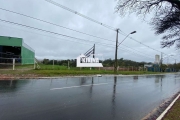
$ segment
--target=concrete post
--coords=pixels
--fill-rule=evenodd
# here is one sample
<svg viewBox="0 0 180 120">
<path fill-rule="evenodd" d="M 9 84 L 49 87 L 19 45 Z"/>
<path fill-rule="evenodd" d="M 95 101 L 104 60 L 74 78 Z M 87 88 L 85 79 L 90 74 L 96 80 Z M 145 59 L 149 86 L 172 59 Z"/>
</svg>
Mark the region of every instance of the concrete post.
<svg viewBox="0 0 180 120">
<path fill-rule="evenodd" d="M 15 70 L 15 59 L 13 57 L 13 70 Z"/>
<path fill-rule="evenodd" d="M 36 63 L 35 62 L 36 62 L 34 58 L 34 68 L 35 70 L 36 68 Z"/>
<path fill-rule="evenodd" d="M 69 60 L 68 63 L 68 69 L 70 69 L 69 64 Z"/>
</svg>

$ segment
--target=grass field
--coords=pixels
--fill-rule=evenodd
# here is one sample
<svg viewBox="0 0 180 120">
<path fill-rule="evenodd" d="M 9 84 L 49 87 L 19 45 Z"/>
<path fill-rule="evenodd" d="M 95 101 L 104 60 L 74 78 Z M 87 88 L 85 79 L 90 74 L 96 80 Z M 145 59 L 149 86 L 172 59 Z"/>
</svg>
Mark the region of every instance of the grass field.
<svg viewBox="0 0 180 120">
<path fill-rule="evenodd" d="M 51 65 L 46 65 L 40 64 L 40 69 L 33 70 L 34 66 L 35 65 L 26 65 L 16 66 L 14 71 L 12 70 L 0 70 L 0 75 L 4 75 L 15 76 L 38 76 L 45 77 L 62 76 L 67 76 L 86 75 L 104 74 L 114 74 L 114 71 L 112 70 L 98 70 L 98 68 L 92 68 L 90 71 L 90 68 L 79 68 L 73 67 L 68 69 L 67 66 Z M 138 71 L 118 71 L 117 75 L 118 74 L 127 75 L 132 75 L 149 74 L 160 74 L 160 72 L 156 72 Z"/>
<path fill-rule="evenodd" d="M 101 71 L 97 70 L 80 70 L 82 71 L 78 70 L 14 70 L 16 71 L 10 70 L 0 70 L 0 74 L 11 75 L 17 76 L 20 75 L 20 76 L 23 75 L 23 76 L 27 75 L 31 75 L 42 76 L 46 77 L 61 76 L 66 76 L 71 75 L 69 76 L 83 75 L 87 75 L 104 74 L 114 74 L 114 71 L 105 71 L 99 70 Z M 158 72 L 154 72 L 132 71 L 121 71 L 116 74 L 128 75 L 132 75 L 149 74 L 159 74 Z"/>
<path fill-rule="evenodd" d="M 167 115 L 164 115 L 166 116 L 162 119 L 165 120 L 180 120 L 180 97 L 175 103 L 171 109 L 169 111 Z"/>
</svg>

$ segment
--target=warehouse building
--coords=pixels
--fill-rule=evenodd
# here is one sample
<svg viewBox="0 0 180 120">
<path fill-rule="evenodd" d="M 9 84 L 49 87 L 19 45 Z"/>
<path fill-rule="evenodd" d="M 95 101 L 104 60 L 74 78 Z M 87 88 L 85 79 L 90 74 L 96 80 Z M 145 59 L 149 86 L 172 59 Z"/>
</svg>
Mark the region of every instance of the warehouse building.
<svg viewBox="0 0 180 120">
<path fill-rule="evenodd" d="M 12 63 L 12 59 L 15 58 L 17 64 L 18 63 L 19 63 L 23 65 L 26 64 L 34 64 L 35 52 L 33 49 L 26 44 L 24 43 L 22 38 L 18 38 L 10 37 L 0 36 L 0 63 Z"/>
</svg>

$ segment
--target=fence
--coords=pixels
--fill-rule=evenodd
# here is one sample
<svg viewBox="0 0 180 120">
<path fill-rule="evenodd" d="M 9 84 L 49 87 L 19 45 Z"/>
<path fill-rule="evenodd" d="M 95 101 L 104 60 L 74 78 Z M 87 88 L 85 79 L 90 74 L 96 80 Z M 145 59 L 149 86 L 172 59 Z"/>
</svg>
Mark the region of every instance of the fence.
<svg viewBox="0 0 180 120">
<path fill-rule="evenodd" d="M 145 71 L 148 70 L 143 67 L 127 66 L 120 66 L 116 69 L 119 71 Z M 103 68 L 98 68 L 101 70 L 114 70 L 114 67 L 101 67 Z"/>
<path fill-rule="evenodd" d="M 6 58 L 0 57 L 0 69 L 3 70 L 27 70 L 39 68 L 39 66 L 36 60 L 37 59 L 27 58 L 24 59 L 20 58 Z M 26 61 L 25 65 L 24 63 L 22 64 L 23 61 Z"/>
<path fill-rule="evenodd" d="M 0 52 L 0 57 L 3 58 L 18 58 L 20 56 L 18 55 L 14 55 L 14 53 L 8 52 L 4 53 Z"/>
</svg>

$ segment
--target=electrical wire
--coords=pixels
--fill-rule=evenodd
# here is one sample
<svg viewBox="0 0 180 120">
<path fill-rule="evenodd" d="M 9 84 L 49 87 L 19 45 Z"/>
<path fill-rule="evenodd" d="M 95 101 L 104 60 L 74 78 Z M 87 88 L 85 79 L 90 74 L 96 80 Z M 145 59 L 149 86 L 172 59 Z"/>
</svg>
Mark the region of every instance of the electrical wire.
<svg viewBox="0 0 180 120">
<path fill-rule="evenodd" d="M 144 46 L 148 47 L 148 48 L 153 50 L 157 52 L 164 53 L 162 54 L 169 55 L 167 54 L 162 52 L 147 45 L 131 37 L 127 37 L 134 41 Z M 126 36 L 127 36 L 127 34 L 121 31 L 122 33 L 119 32 L 119 34 Z M 174 59 L 175 59 L 175 58 L 174 57 Z"/>
<path fill-rule="evenodd" d="M 114 31 L 118 30 L 108 25 L 102 23 L 98 21 L 84 15 L 80 13 L 69 8 L 58 3 L 51 0 L 44 0 L 46 1 L 63 9 L 78 15 L 93 22 L 103 26 Z M 133 39 L 135 38 L 128 37 L 131 39 L 149 48 L 155 51 L 159 52 L 163 53 L 162 52 L 151 47 L 140 42 L 140 41 Z M 120 34 L 127 36 L 125 34 L 121 34 L 124 32 L 121 30 L 119 31 L 123 32 Z"/>
<path fill-rule="evenodd" d="M 58 3 L 51 0 L 44 0 L 50 3 L 63 9 L 78 15 L 86 19 L 98 24 L 103 26 L 114 31 L 116 31 L 116 29 L 108 25 L 102 23 L 98 21 L 84 15 L 80 13 L 69 8 Z"/>
<path fill-rule="evenodd" d="M 46 23 L 56 26 L 66 29 L 77 32 L 83 34 L 93 37 L 105 40 L 109 41 L 113 41 L 113 42 L 115 41 L 104 38 L 99 37 L 89 34 L 82 32 L 69 28 L 62 26 L 59 25 L 54 23 L 50 22 L 37 18 L 31 16 L 16 12 L 2 8 L 0 8 L 0 10 L 5 10 L 3 11 L 9 12 L 20 15 L 26 17 L 40 21 Z M 154 50 L 156 50 L 152 48 L 134 39 L 130 37 L 130 39 L 131 39 L 149 48 Z M 125 36 L 126 36 L 124 32 L 124 35 L 123 33 L 121 30 L 122 33 L 119 34 L 121 34 Z M 128 47 L 131 49 L 133 48 Z M 50 0 L 45 0 L 48 1 Z M 66 8 L 65 5 L 64 7 Z M 162 51 L 157 51 L 160 52 Z"/>
<path fill-rule="evenodd" d="M 0 19 L 0 21 L 6 22 L 12 24 L 19 25 L 23 27 L 33 28 L 33 29 L 35 28 L 30 26 L 24 25 L 17 23 L 12 22 Z M 115 45 L 102 43 L 98 42 L 97 44 L 99 44 L 99 45 L 108 47 L 115 48 Z M 145 56 L 134 52 L 124 48 L 118 48 L 120 49 L 127 52 L 127 51 L 132 52 L 138 55 L 145 57 L 149 57 L 150 56 Z M 82 39 L 75 38 L 76 39 L 83 41 L 90 42 L 96 42 L 94 41 L 93 41 Z M 65 39 L 60 38 L 56 38 L 56 39 L 70 41 L 75 42 L 75 41 Z M 36 30 L 41 30 L 39 31 L 48 32 L 45 30 L 41 29 L 37 28 Z M 54 32 L 50 32 L 49 30 L 48 34 L 49 32 L 54 34 Z M 40 34 L 40 35 L 47 36 L 47 35 Z M 69 36 L 70 38 L 74 38 L 74 37 Z M 55 34 L 59 35 L 59 33 L 57 33 Z M 78 43 L 83 43 L 81 42 L 80 42 Z M 76 41 L 76 43 L 77 42 L 79 41 Z M 54 36 L 53 38 L 55 38 Z M 86 42 L 85 44 L 87 44 Z"/>
<path fill-rule="evenodd" d="M 129 37 L 128 38 L 136 42 L 138 42 L 138 43 L 143 45 L 149 48 L 150 49 L 154 50 L 158 52 L 162 52 L 160 51 L 155 49 L 150 47 L 150 46 L 147 45 L 142 43 L 142 42 L 139 41 L 134 39 L 135 38 Z M 121 31 L 122 33 L 119 32 L 119 34 L 124 35 L 122 36 L 127 36 L 127 34 Z"/>
<path fill-rule="evenodd" d="M 146 55 L 148 55 L 144 53 L 132 48 L 126 45 L 122 44 L 121 45 L 133 50 L 134 50 L 142 54 Z"/>
<path fill-rule="evenodd" d="M 46 30 L 34 27 L 22 24 L 9 21 L 1 19 L 0 20 L 0 21 L 12 24 L 24 27 L 37 30 L 40 31 L 41 31 L 52 34 L 61 36 L 70 38 L 79 40 L 83 40 L 90 41 L 90 40 L 83 39 L 70 36 L 58 33 Z M 100 42 L 95 42 L 98 43 L 102 43 Z M 92 41 L 91 40 L 91 42 L 92 42 Z"/>
<path fill-rule="evenodd" d="M 59 27 L 73 31 L 79 33 L 90 36 L 96 38 L 105 40 L 110 41 L 116 42 L 115 41 L 108 39 L 96 36 L 86 33 L 76 30 L 66 27 L 60 25 L 50 22 L 37 18 L 31 16 L 16 12 L 2 8 L 0 8 L 0 10 L 1 10 L 12 13 L 26 17 L 39 21 L 49 24 Z"/>
<path fill-rule="evenodd" d="M 84 15 L 80 13 L 69 8 L 58 3 L 51 0 L 44 0 L 59 7 L 61 7 L 61 8 L 73 13 L 77 14 L 78 15 L 91 21 L 101 25 L 112 30 L 116 31 L 118 30 L 110 26 L 104 24 L 91 18 Z M 150 46 L 144 44 L 130 37 L 130 39 L 131 39 L 149 48 L 158 52 L 162 52 L 160 51 L 155 49 L 150 47 Z M 122 30 L 119 30 L 123 33 L 117 32 L 123 35 L 127 36 L 126 32 L 125 34 Z"/>
</svg>

